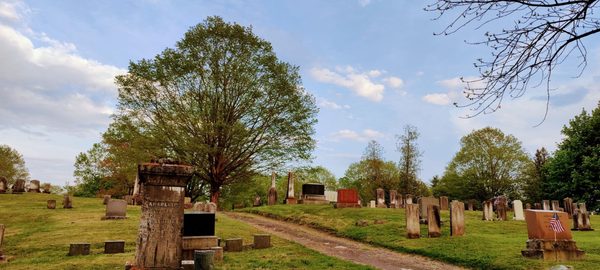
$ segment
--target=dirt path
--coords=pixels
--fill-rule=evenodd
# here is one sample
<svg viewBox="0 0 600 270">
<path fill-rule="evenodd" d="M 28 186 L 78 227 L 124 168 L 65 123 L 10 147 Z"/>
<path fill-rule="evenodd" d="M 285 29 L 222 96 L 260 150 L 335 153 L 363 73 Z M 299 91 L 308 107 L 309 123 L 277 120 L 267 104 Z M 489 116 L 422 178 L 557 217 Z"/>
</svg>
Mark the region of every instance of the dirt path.
<svg viewBox="0 0 600 270">
<path fill-rule="evenodd" d="M 379 269 L 409 270 L 450 269 L 465 269 L 459 267 L 416 255 L 398 253 L 382 248 L 375 247 L 347 239 L 334 236 L 314 229 L 299 225 L 275 220 L 255 215 L 243 213 L 229 213 L 223 213 L 230 217 L 247 223 L 259 229 L 277 236 L 284 239 L 296 242 L 308 248 L 315 250 L 324 254 L 360 264 L 372 266 Z"/>
</svg>

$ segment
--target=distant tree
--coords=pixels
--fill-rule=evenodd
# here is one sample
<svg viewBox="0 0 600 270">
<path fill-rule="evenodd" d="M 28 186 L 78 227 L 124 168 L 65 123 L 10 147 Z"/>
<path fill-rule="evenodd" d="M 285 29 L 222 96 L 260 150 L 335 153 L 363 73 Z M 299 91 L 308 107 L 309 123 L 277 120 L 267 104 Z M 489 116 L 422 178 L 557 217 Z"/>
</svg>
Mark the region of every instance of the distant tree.
<svg viewBox="0 0 600 270">
<path fill-rule="evenodd" d="M 203 23 L 191 28 L 173 49 L 167 49 L 153 59 L 147 59 L 130 63 L 128 74 L 116 77 L 119 94 L 117 119 L 125 117 L 141 130 L 140 134 L 153 144 L 162 146 L 167 157 L 177 159 L 193 165 L 200 180 L 210 186 L 211 201 L 218 202 L 222 186 L 249 178 L 257 172 L 268 172 L 288 162 L 308 159 L 315 144 L 313 138 L 317 109 L 314 98 L 302 88 L 299 68 L 278 60 L 270 43 L 256 36 L 249 27 L 226 23 L 220 17 L 209 17 Z"/>
<path fill-rule="evenodd" d="M 6 178 L 9 184 L 13 184 L 18 179 L 22 179 L 27 180 L 29 177 L 29 173 L 25 165 L 25 162 L 21 154 L 16 150 L 7 145 L 0 145 L 0 175 Z"/>
<path fill-rule="evenodd" d="M 472 102 L 465 105 L 471 107 L 477 112 L 473 115 L 495 111 L 500 108 L 502 102 L 506 97 L 516 98 L 522 96 L 531 84 L 535 86 L 544 85 L 548 99 L 550 98 L 551 78 L 557 66 L 571 56 L 579 62 L 580 74 L 587 65 L 587 50 L 583 43 L 584 39 L 600 32 L 600 19 L 596 1 L 570 0 L 505 0 L 438 0 L 427 6 L 424 10 L 436 12 L 441 16 L 454 16 L 452 21 L 440 34 L 451 34 L 469 25 L 473 25 L 479 29 L 491 28 L 492 22 L 504 19 L 507 26 L 499 31 L 485 33 L 485 40 L 473 43 L 489 46 L 493 51 L 490 59 L 478 59 L 474 66 L 479 70 L 480 78 L 475 80 L 464 80 L 467 84 L 464 94 Z"/>
<path fill-rule="evenodd" d="M 520 143 L 514 136 L 505 134 L 498 129 L 487 127 L 482 129 L 476 130 L 461 138 L 461 147 L 447 167 L 443 176 L 434 188 L 434 193 L 447 195 L 451 197 L 464 200 L 475 199 L 482 201 L 500 195 L 507 195 L 511 198 L 522 198 L 522 191 L 523 171 L 529 160 Z"/>
<path fill-rule="evenodd" d="M 559 145 L 552 158 L 548 160 L 544 169 L 546 170 L 546 180 L 543 185 L 547 198 L 556 199 L 560 199 L 566 197 L 571 197 L 578 201 L 584 201 L 592 208 L 600 207 L 600 101 L 597 106 L 590 115 L 584 110 L 578 115 L 569 121 L 569 124 L 563 127 L 562 132 L 564 139 Z"/>
<path fill-rule="evenodd" d="M 543 198 L 545 193 L 543 189 L 543 184 L 546 180 L 545 174 L 544 167 L 549 157 L 547 150 L 543 146 L 541 149 L 537 149 L 533 160 L 529 164 L 526 169 L 525 176 L 525 182 L 523 190 L 525 199 L 530 202 L 539 202 L 545 198 Z"/>
<path fill-rule="evenodd" d="M 399 173 L 400 183 L 399 190 L 401 193 L 416 194 L 419 187 L 419 182 L 418 175 L 420 168 L 422 152 L 419 152 L 417 140 L 420 135 L 416 127 L 410 125 L 404 126 L 404 133 L 396 136 L 397 138 L 397 151 L 400 152 L 400 158 L 398 166 L 399 168 Z"/>
<path fill-rule="evenodd" d="M 97 195 L 100 190 L 109 190 L 113 184 L 104 180 L 110 174 L 106 167 L 106 162 L 107 152 L 105 147 L 100 143 L 96 143 L 85 153 L 80 153 L 76 158 L 74 166 L 75 167 L 74 174 L 76 180 L 75 181 L 77 185 L 73 191 L 74 195 L 78 196 L 93 197 Z"/>
<path fill-rule="evenodd" d="M 324 184 L 327 191 L 328 190 L 333 191 L 337 190 L 337 183 L 335 175 L 330 171 L 326 168 L 322 166 L 317 166 L 313 167 L 302 167 L 293 171 L 296 177 L 296 182 L 299 184 L 300 188 L 302 184 L 309 183 L 317 183 Z"/>
</svg>

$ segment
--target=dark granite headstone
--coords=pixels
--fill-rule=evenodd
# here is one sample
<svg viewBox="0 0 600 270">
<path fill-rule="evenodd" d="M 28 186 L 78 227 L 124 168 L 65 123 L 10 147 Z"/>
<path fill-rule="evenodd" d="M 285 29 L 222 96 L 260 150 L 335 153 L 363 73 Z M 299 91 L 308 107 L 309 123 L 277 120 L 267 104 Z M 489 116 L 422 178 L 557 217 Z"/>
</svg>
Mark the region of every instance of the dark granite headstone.
<svg viewBox="0 0 600 270">
<path fill-rule="evenodd" d="M 215 236 L 215 213 L 201 212 L 185 212 L 184 215 L 183 236 Z"/>
<path fill-rule="evenodd" d="M 303 184 L 302 187 L 302 194 L 305 195 L 325 195 L 325 186 L 322 184 Z"/>
</svg>

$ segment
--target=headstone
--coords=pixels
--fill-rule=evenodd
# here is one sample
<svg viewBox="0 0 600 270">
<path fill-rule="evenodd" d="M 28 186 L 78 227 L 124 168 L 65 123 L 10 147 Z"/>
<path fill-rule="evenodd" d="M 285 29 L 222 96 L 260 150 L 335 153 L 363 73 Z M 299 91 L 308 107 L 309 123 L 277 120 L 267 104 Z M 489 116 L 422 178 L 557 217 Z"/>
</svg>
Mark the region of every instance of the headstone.
<svg viewBox="0 0 600 270">
<path fill-rule="evenodd" d="M 137 240 L 136 259 L 135 267 L 144 268 L 179 269 L 182 258 L 182 230 L 184 215 L 184 210 L 183 206 L 185 193 L 185 188 L 193 173 L 193 167 L 175 164 L 163 163 L 145 163 L 138 166 L 138 173 L 141 190 L 142 202 L 140 224 Z"/>
<path fill-rule="evenodd" d="M 7 192 L 8 188 L 8 183 L 6 179 L 7 178 L 5 178 L 1 176 L 0 177 L 0 194 L 5 193 Z"/>
<path fill-rule="evenodd" d="M 376 196 L 377 196 L 376 200 L 377 204 L 376 207 L 379 208 L 387 208 L 387 206 L 385 203 L 385 192 L 382 188 L 378 188 L 377 190 L 376 188 Z"/>
<path fill-rule="evenodd" d="M 518 200 L 514 200 L 513 202 L 514 220 L 525 220 L 524 216 L 523 207 L 522 201 Z"/>
<path fill-rule="evenodd" d="M 338 195 L 337 191 L 332 191 L 326 190 L 325 193 L 326 200 L 331 203 L 331 202 L 336 203 L 337 201 L 337 197 Z"/>
<path fill-rule="evenodd" d="M 193 206 L 191 199 L 191 197 L 184 197 L 184 209 L 191 209 Z"/>
<path fill-rule="evenodd" d="M 405 201 L 402 194 L 397 194 L 398 198 L 397 196 L 397 202 L 398 208 L 404 208 L 405 206 Z"/>
<path fill-rule="evenodd" d="M 141 189 L 139 181 L 139 175 L 136 175 L 136 177 L 133 188 L 133 197 L 134 205 L 142 205 L 142 197 L 140 193 L 140 189 Z"/>
<path fill-rule="evenodd" d="M 110 199 L 107 204 L 106 207 L 106 212 L 105 216 L 100 219 L 104 220 L 123 219 L 126 219 L 127 206 L 127 202 L 124 200 Z"/>
<path fill-rule="evenodd" d="M 208 203 L 207 204 L 207 212 L 212 213 L 216 213 L 217 211 L 217 205 L 215 203 L 211 202 L 210 202 Z"/>
<path fill-rule="evenodd" d="M 219 246 L 219 238 L 216 236 L 182 236 L 182 247 L 183 259 L 186 260 L 193 259 L 194 254 L 194 250 L 209 250 L 214 247 Z"/>
<path fill-rule="evenodd" d="M 258 195 L 256 195 L 254 199 L 253 206 L 256 207 L 261 206 L 262 204 L 261 197 Z"/>
<path fill-rule="evenodd" d="M 439 205 L 430 204 L 428 205 L 427 206 L 427 213 L 428 235 L 430 238 L 434 238 L 442 236 L 441 235 L 441 223 Z"/>
<path fill-rule="evenodd" d="M 262 249 L 271 247 L 271 236 L 268 234 L 254 234 L 254 249 Z"/>
<path fill-rule="evenodd" d="M 107 205 L 107 204 L 111 198 L 111 195 L 104 195 L 103 198 L 103 205 Z"/>
<path fill-rule="evenodd" d="M 4 224 L 0 224 L 0 261 L 2 261 L 4 260 L 3 249 L 2 250 L 4 234 L 5 230 L 5 226 Z"/>
<path fill-rule="evenodd" d="M 181 270 L 196 270 L 194 260 L 185 260 L 185 259 L 181 261 Z M 131 265 L 128 269 L 127 266 L 127 264 L 125 270 L 131 270 Z"/>
<path fill-rule="evenodd" d="M 208 212 L 193 211 L 189 211 L 184 213 L 183 226 L 183 236 L 215 236 L 215 214 Z"/>
<path fill-rule="evenodd" d="M 226 239 L 225 242 L 225 251 L 232 252 L 241 252 L 243 249 L 243 239 L 241 238 L 233 238 L 231 239 Z"/>
<path fill-rule="evenodd" d="M 465 211 L 464 203 L 455 200 L 450 203 L 450 236 L 463 236 L 465 232 L 465 228 L 464 209 Z"/>
<path fill-rule="evenodd" d="M 360 208 L 361 206 L 359 202 L 358 193 L 356 189 L 338 189 L 337 201 L 335 205 L 336 208 Z"/>
<path fill-rule="evenodd" d="M 406 194 L 405 197 L 405 205 L 413 204 L 413 196 L 410 194 Z"/>
<path fill-rule="evenodd" d="M 271 176 L 271 186 L 268 191 L 268 205 L 274 205 L 277 203 L 277 199 L 276 180 L 276 175 L 274 171 Z"/>
<path fill-rule="evenodd" d="M 428 219 L 428 207 L 429 205 L 433 205 L 438 206 L 438 211 L 439 209 L 439 199 L 434 197 L 420 197 L 417 201 L 419 206 L 420 212 L 420 218 L 422 223 L 426 223 Z"/>
<path fill-rule="evenodd" d="M 134 203 L 133 196 L 131 195 L 126 195 L 125 194 L 124 199 L 128 205 L 134 205 Z"/>
<path fill-rule="evenodd" d="M 288 172 L 288 185 L 285 202 L 287 204 L 297 204 L 297 201 L 295 197 L 294 186 L 294 179 L 293 174 L 292 172 Z"/>
<path fill-rule="evenodd" d="M 376 208 L 376 201 L 375 200 L 371 200 L 370 203 L 370 208 Z"/>
<path fill-rule="evenodd" d="M 531 204 L 530 203 L 526 203 L 525 208 L 526 209 L 531 209 Z"/>
<path fill-rule="evenodd" d="M 551 210 L 550 201 L 548 200 L 543 200 L 542 203 L 542 210 Z"/>
<path fill-rule="evenodd" d="M 508 205 L 507 200 L 505 196 L 500 196 L 496 198 L 495 203 L 496 209 L 497 219 L 503 221 L 508 221 L 507 212 Z"/>
<path fill-rule="evenodd" d="M 198 250 L 194 251 L 194 261 L 195 269 L 198 270 L 213 270 L 214 268 L 214 253 L 216 253 L 212 250 Z"/>
<path fill-rule="evenodd" d="M 468 210 L 470 211 L 474 211 L 474 201 L 470 200 L 469 202 L 468 200 Z"/>
<path fill-rule="evenodd" d="M 47 200 L 47 209 L 55 209 L 56 207 L 56 200 Z"/>
<path fill-rule="evenodd" d="M 542 210 L 542 208 L 541 203 L 534 203 L 534 205 L 533 209 Z"/>
<path fill-rule="evenodd" d="M 591 227 L 590 220 L 590 213 L 587 211 L 585 203 L 579 203 L 579 207 L 574 211 L 573 218 L 573 223 L 574 225 L 572 230 L 585 231 L 594 231 Z M 572 205 L 576 205 L 575 203 Z"/>
<path fill-rule="evenodd" d="M 25 180 L 21 179 L 17 179 L 19 180 L 16 180 L 12 188 L 12 193 L 15 194 L 19 194 L 25 192 Z"/>
<path fill-rule="evenodd" d="M 35 193 L 40 193 L 40 181 L 38 180 L 31 180 L 29 186 L 28 192 Z"/>
<path fill-rule="evenodd" d="M 302 194 L 301 199 L 298 203 L 307 204 L 329 204 L 325 196 L 325 185 L 318 183 L 309 183 L 302 185 Z"/>
<path fill-rule="evenodd" d="M 572 219 L 573 213 L 573 202 L 571 198 L 568 197 L 563 199 L 564 210 L 568 215 L 569 219 Z"/>
<path fill-rule="evenodd" d="M 90 243 L 71 243 L 70 246 L 68 256 L 87 255 L 91 254 L 90 253 Z"/>
<path fill-rule="evenodd" d="M 395 190 L 391 190 L 389 191 L 390 201 L 390 208 L 399 208 L 397 197 L 397 191 Z"/>
<path fill-rule="evenodd" d="M 490 221 L 493 220 L 493 202 L 491 200 L 487 200 L 482 203 L 483 210 L 483 216 L 482 220 Z"/>
<path fill-rule="evenodd" d="M 574 240 L 573 242 L 571 233 L 567 226 L 568 217 L 566 213 L 562 212 L 546 210 L 526 210 L 525 215 L 528 233 L 528 239 L 526 245 L 526 249 L 521 251 L 524 257 L 535 258 L 547 260 L 569 260 L 583 258 L 584 252 L 578 249 Z M 552 219 L 556 220 L 555 225 L 551 225 Z"/>
<path fill-rule="evenodd" d="M 125 245 L 125 241 L 123 240 L 107 240 L 109 241 L 105 241 L 104 248 L 104 254 L 109 254 L 124 253 Z"/>
<path fill-rule="evenodd" d="M 440 210 L 449 210 L 449 204 L 448 197 L 446 196 L 440 196 L 439 199 Z"/>
<path fill-rule="evenodd" d="M 553 211 L 560 211 L 560 207 L 559 202 L 558 200 L 552 200 L 551 203 L 551 207 Z"/>
<path fill-rule="evenodd" d="M 73 202 L 71 198 L 68 194 L 65 194 L 63 197 L 63 208 L 67 209 L 71 209 L 73 207 L 72 204 Z"/>
<path fill-rule="evenodd" d="M 405 206 L 406 226 L 407 234 L 407 238 L 412 239 L 421 237 L 420 236 L 420 231 L 419 212 L 418 205 L 414 204 L 409 204 Z"/>
<path fill-rule="evenodd" d="M 51 184 L 47 183 L 43 184 L 43 193 L 48 194 L 52 193 L 51 192 L 51 188 L 52 188 Z"/>
<path fill-rule="evenodd" d="M 223 247 L 217 246 L 213 246 L 215 247 L 211 247 L 210 250 L 214 251 L 214 260 L 218 262 L 223 261 Z"/>
</svg>

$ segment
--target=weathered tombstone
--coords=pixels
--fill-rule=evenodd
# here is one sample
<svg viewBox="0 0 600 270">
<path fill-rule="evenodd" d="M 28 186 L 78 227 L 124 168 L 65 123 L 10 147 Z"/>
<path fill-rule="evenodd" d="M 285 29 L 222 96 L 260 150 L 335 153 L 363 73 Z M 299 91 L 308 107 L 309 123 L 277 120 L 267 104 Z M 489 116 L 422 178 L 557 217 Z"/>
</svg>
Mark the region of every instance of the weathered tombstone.
<svg viewBox="0 0 600 270">
<path fill-rule="evenodd" d="M 465 232 L 464 205 L 464 203 L 455 200 L 450 203 L 450 236 L 463 236 Z"/>
<path fill-rule="evenodd" d="M 105 216 L 100 219 L 104 220 L 125 219 L 126 219 L 127 202 L 124 200 L 110 199 L 107 204 L 106 207 L 106 211 Z"/>
<path fill-rule="evenodd" d="M 587 211 L 585 203 L 579 203 L 579 207 L 574 211 L 573 220 L 574 226 L 572 230 L 585 231 L 594 231 L 591 227 L 590 220 L 590 213 Z"/>
<path fill-rule="evenodd" d="M 31 180 L 29 184 L 29 187 L 28 192 L 33 193 L 40 193 L 40 181 L 38 180 Z"/>
<path fill-rule="evenodd" d="M 302 192 L 301 199 L 298 203 L 305 204 L 329 204 L 325 196 L 325 185 L 318 183 L 308 183 L 302 185 Z"/>
<path fill-rule="evenodd" d="M 47 209 L 55 209 L 56 207 L 56 200 L 47 200 Z"/>
<path fill-rule="evenodd" d="M 109 241 L 105 241 L 104 248 L 104 254 L 109 254 L 124 253 L 125 243 L 125 241 L 123 240 L 107 240 Z"/>
<path fill-rule="evenodd" d="M 397 197 L 397 191 L 395 190 L 391 190 L 389 191 L 390 201 L 390 208 L 399 208 Z"/>
<path fill-rule="evenodd" d="M 254 246 L 253 244 L 254 249 L 262 249 L 271 247 L 271 240 L 270 242 L 271 236 L 268 234 L 254 234 Z"/>
<path fill-rule="evenodd" d="M 531 204 L 530 203 L 526 203 L 525 208 L 526 209 L 531 209 Z"/>
<path fill-rule="evenodd" d="M 103 198 L 103 205 L 107 205 L 107 204 L 111 198 L 111 195 L 104 195 Z"/>
<path fill-rule="evenodd" d="M 258 195 L 256 195 L 253 202 L 253 206 L 256 207 L 261 206 L 262 204 L 261 197 Z"/>
<path fill-rule="evenodd" d="M 376 208 L 376 201 L 375 200 L 371 200 L 370 202 L 370 206 L 368 207 L 372 208 Z"/>
<path fill-rule="evenodd" d="M 125 194 L 124 199 L 128 205 L 134 205 L 134 203 L 133 196 L 131 195 L 126 195 Z"/>
<path fill-rule="evenodd" d="M 407 238 L 411 239 L 418 238 L 420 237 L 420 233 L 419 210 L 419 206 L 415 204 L 409 204 L 405 206 L 406 226 L 407 234 Z"/>
<path fill-rule="evenodd" d="M 243 239 L 241 238 L 233 238 L 231 239 L 226 239 L 225 242 L 225 251 L 232 252 L 241 252 L 243 249 Z"/>
<path fill-rule="evenodd" d="M 568 215 L 569 219 L 572 219 L 573 213 L 573 202 L 571 198 L 568 197 L 563 199 L 564 210 Z"/>
<path fill-rule="evenodd" d="M 406 194 L 405 197 L 405 205 L 413 204 L 413 196 L 410 194 Z"/>
<path fill-rule="evenodd" d="M 145 163 L 138 166 L 138 173 L 141 190 L 142 202 L 142 207 L 135 260 L 137 268 L 179 269 L 182 257 L 182 231 L 184 211 L 183 207 L 185 192 L 185 188 L 193 173 L 193 167 L 175 164 L 163 163 Z"/>
<path fill-rule="evenodd" d="M 427 213 L 428 235 L 430 238 L 434 238 L 442 236 L 441 235 L 441 223 L 439 205 L 430 204 L 428 205 L 427 206 Z"/>
<path fill-rule="evenodd" d="M 276 175 L 274 171 L 271 176 L 271 186 L 268 191 L 268 205 L 274 205 L 277 203 L 277 199 L 276 180 Z"/>
<path fill-rule="evenodd" d="M 397 204 L 398 208 L 404 208 L 405 206 L 405 201 L 402 194 L 397 194 L 398 198 L 397 196 Z"/>
<path fill-rule="evenodd" d="M 439 199 L 440 210 L 449 210 L 449 204 L 448 197 L 446 196 L 440 196 Z"/>
<path fill-rule="evenodd" d="M 507 201 L 506 197 L 502 196 L 500 196 L 496 199 L 495 203 L 496 205 L 496 209 L 497 219 L 499 220 L 506 221 L 508 220 L 507 215 L 507 207 L 508 209 Z"/>
<path fill-rule="evenodd" d="M 330 204 L 331 202 L 336 203 L 337 201 L 337 195 L 338 195 L 337 191 L 335 191 L 325 190 L 325 195 L 326 199 Z"/>
<path fill-rule="evenodd" d="M 493 220 L 493 202 L 491 200 L 487 200 L 482 203 L 483 210 L 483 216 L 482 220 L 490 221 Z"/>
<path fill-rule="evenodd" d="M 12 193 L 15 194 L 20 194 L 24 192 L 25 192 L 25 180 L 21 179 L 17 179 L 19 180 L 16 180 L 12 188 Z"/>
<path fill-rule="evenodd" d="M 214 255 L 215 251 L 211 250 L 197 250 L 195 251 L 194 252 L 194 265 L 196 270 L 213 270 L 214 268 Z"/>
<path fill-rule="evenodd" d="M 5 226 L 4 224 L 0 224 L 0 261 L 2 261 L 4 260 L 3 249 L 2 251 L 3 239 L 5 230 Z"/>
<path fill-rule="evenodd" d="M 137 174 L 136 177 L 133 188 L 133 197 L 134 205 L 141 205 L 142 203 L 142 197 L 140 193 L 140 189 L 141 189 L 139 181 L 139 177 Z"/>
<path fill-rule="evenodd" d="M 525 215 L 528 233 L 528 238 L 525 250 L 522 250 L 522 255 L 525 257 L 549 260 L 570 260 L 582 258 L 584 256 L 584 252 L 578 249 L 575 241 L 572 240 L 571 232 L 567 229 L 567 214 L 563 212 L 544 210 L 526 210 Z M 550 225 L 553 219 L 555 220 L 554 225 Z"/>
<path fill-rule="evenodd" d="M 215 217 L 215 213 L 207 212 L 193 211 L 189 211 L 184 213 L 183 222 L 183 236 L 215 236 L 215 223 L 216 219 Z"/>
<path fill-rule="evenodd" d="M 560 207 L 559 202 L 558 200 L 552 200 L 551 203 L 551 207 L 553 211 L 560 211 Z"/>
<path fill-rule="evenodd" d="M 51 188 L 52 188 L 51 184 L 47 183 L 43 184 L 43 193 L 48 194 L 52 193 L 51 192 Z"/>
<path fill-rule="evenodd" d="M 5 178 L 1 176 L 0 177 L 0 194 L 8 192 L 7 191 L 8 187 L 8 183 L 6 179 L 7 178 Z"/>
<path fill-rule="evenodd" d="M 71 198 L 68 194 L 65 194 L 63 197 L 63 208 L 67 209 L 71 209 L 73 206 L 72 204 L 73 202 Z"/>
<path fill-rule="evenodd" d="M 360 208 L 361 206 L 359 202 L 358 193 L 356 189 L 338 189 L 337 201 L 335 205 L 336 208 Z"/>
<path fill-rule="evenodd" d="M 534 205 L 533 209 L 541 210 L 542 208 L 541 203 L 534 203 Z"/>
<path fill-rule="evenodd" d="M 548 200 L 543 200 L 542 203 L 542 210 L 551 210 L 550 201 Z"/>
<path fill-rule="evenodd" d="M 514 215 L 513 219 L 516 220 L 525 220 L 524 216 L 523 207 L 522 201 L 518 200 L 514 200 L 513 203 L 513 207 Z"/>
<path fill-rule="evenodd" d="M 428 206 L 430 205 L 434 205 L 438 206 L 438 211 L 439 209 L 439 199 L 438 199 L 434 197 L 420 197 L 417 201 L 418 204 L 420 209 L 420 218 L 422 223 L 427 223 L 428 217 Z"/>
<path fill-rule="evenodd" d="M 379 208 L 387 208 L 387 206 L 385 203 L 385 193 L 384 189 L 380 188 L 376 189 L 376 207 Z"/>
<path fill-rule="evenodd" d="M 474 201 L 470 200 L 469 202 L 468 200 L 468 210 L 470 211 L 474 211 Z"/>
<path fill-rule="evenodd" d="M 288 185 L 286 197 L 285 202 L 287 204 L 297 204 L 297 201 L 295 197 L 294 186 L 294 181 L 293 174 L 292 172 L 288 172 Z"/>
<path fill-rule="evenodd" d="M 71 243 L 70 246 L 68 256 L 87 255 L 91 254 L 90 253 L 90 243 Z"/>
</svg>

